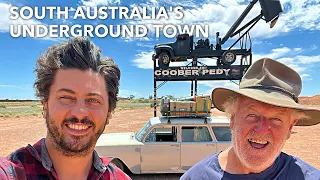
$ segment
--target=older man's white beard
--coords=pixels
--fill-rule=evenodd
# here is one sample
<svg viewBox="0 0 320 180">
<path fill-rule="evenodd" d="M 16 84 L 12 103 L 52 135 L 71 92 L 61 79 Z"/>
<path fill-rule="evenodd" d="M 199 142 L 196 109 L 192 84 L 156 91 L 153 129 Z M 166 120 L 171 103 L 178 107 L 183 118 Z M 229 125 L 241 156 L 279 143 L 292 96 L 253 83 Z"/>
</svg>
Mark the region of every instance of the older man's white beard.
<svg viewBox="0 0 320 180">
<path fill-rule="evenodd" d="M 278 157 L 285 143 L 285 138 L 282 140 L 281 145 L 277 148 L 274 143 L 273 139 L 271 135 L 267 135 L 266 137 L 260 137 L 266 139 L 267 139 L 269 143 L 268 146 L 272 145 L 271 150 L 268 154 L 268 157 L 263 157 L 259 158 L 255 157 L 253 160 L 252 156 L 254 156 L 250 150 L 251 150 L 250 146 L 242 146 L 246 143 L 243 141 L 247 141 L 248 137 L 259 137 L 256 132 L 252 132 L 244 137 L 238 136 L 241 134 L 241 130 L 239 128 L 237 132 L 235 134 L 233 130 L 232 135 L 232 142 L 235 153 L 241 164 L 251 171 L 253 173 L 258 173 L 263 171 L 272 165 L 277 157 Z"/>
</svg>

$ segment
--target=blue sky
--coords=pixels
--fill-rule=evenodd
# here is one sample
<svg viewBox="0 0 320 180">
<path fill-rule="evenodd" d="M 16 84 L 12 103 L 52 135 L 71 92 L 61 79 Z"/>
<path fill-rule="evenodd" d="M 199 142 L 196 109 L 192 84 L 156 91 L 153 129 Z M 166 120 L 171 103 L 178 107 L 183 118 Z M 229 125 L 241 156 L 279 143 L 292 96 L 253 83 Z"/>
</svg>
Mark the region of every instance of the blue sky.
<svg viewBox="0 0 320 180">
<path fill-rule="evenodd" d="M 9 24 L 66 24 L 70 25 L 79 24 L 142 24 L 149 25 L 154 23 L 169 24 L 209 24 L 210 41 L 214 44 L 215 34 L 218 30 L 222 37 L 228 30 L 245 8 L 249 2 L 244 0 L 213 0 L 209 1 L 183 0 L 178 1 L 168 0 L 146 0 L 138 1 L 116 0 L 70 0 L 66 1 L 6 0 L 0 0 L 0 99 L 35 99 L 33 85 L 35 78 L 34 70 L 36 59 L 50 46 L 67 39 L 61 38 L 21 38 L 12 38 L 9 33 Z M 320 71 L 320 0 L 280 0 L 284 10 L 274 28 L 270 29 L 268 24 L 261 20 L 251 31 L 251 36 L 253 40 L 253 59 L 257 60 L 263 57 L 270 57 L 286 64 L 296 70 L 302 76 L 303 84 L 302 96 L 312 96 L 320 93 L 320 85 L 319 81 Z M 153 94 L 153 69 L 151 57 L 153 53 L 153 46 L 157 44 L 172 42 L 176 39 L 161 38 L 157 39 L 151 29 L 145 38 L 113 38 L 109 37 L 103 38 L 91 38 L 93 42 L 101 48 L 103 55 L 112 57 L 120 67 L 122 74 L 120 85 L 120 96 L 134 95 L 138 97 L 147 97 Z M 9 7 L 14 6 L 28 6 L 33 7 L 52 6 L 71 7 L 70 14 L 74 13 L 73 9 L 82 6 L 92 7 L 97 6 L 156 7 L 175 7 L 183 4 L 184 10 L 184 18 L 180 20 L 173 19 L 161 20 L 75 20 L 71 18 L 67 20 L 48 19 L 40 20 L 35 19 L 27 20 L 20 19 L 14 20 L 9 20 Z M 190 82 L 168 82 L 157 91 L 158 96 L 167 95 L 172 95 L 176 97 L 190 96 Z M 229 81 L 199 81 L 198 86 L 198 94 L 206 94 L 211 92 L 213 88 L 218 87 L 237 88 L 237 85 Z M 260 5 L 256 4 L 245 21 L 249 20 L 260 13 Z M 215 65 L 215 60 L 205 59 L 199 61 L 209 65 Z M 230 38 L 222 48 L 226 48 L 235 41 Z M 180 65 L 186 63 L 172 63 L 172 65 Z"/>
</svg>

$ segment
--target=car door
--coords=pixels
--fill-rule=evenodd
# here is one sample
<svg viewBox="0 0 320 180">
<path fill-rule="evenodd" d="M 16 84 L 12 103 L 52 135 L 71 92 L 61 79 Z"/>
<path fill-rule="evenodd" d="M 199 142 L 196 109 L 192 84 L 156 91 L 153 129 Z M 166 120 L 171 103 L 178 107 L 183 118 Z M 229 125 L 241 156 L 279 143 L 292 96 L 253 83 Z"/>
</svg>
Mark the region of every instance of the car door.
<svg viewBox="0 0 320 180">
<path fill-rule="evenodd" d="M 180 144 L 177 140 L 177 126 L 159 126 L 152 129 L 146 137 L 144 141 L 144 145 L 141 146 L 141 173 L 162 173 L 160 172 L 166 173 L 175 172 L 180 169 Z"/>
<path fill-rule="evenodd" d="M 212 130 L 214 134 L 215 138 L 217 142 L 217 152 L 220 152 L 231 146 L 231 140 L 232 136 L 230 127 L 228 126 L 212 126 Z"/>
<path fill-rule="evenodd" d="M 216 152 L 216 143 L 213 139 L 211 134 L 207 126 L 194 126 L 196 125 L 191 126 L 187 125 L 189 126 L 181 126 L 181 166 L 182 170 L 187 170 L 190 168 L 199 161 Z"/>
</svg>

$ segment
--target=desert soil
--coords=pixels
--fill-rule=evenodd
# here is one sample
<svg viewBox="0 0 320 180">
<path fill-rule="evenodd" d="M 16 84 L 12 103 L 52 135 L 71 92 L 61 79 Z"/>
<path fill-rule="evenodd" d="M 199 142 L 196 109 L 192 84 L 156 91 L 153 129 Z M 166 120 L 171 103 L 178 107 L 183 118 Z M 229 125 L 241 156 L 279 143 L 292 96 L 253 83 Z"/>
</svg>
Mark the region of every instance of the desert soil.
<svg viewBox="0 0 320 180">
<path fill-rule="evenodd" d="M 46 128 L 44 119 L 40 116 L 32 116 L 30 117 L 8 118 L 0 118 L 0 143 L 0 156 L 5 156 L 17 149 L 28 144 L 33 144 L 46 135 Z M 317 168 L 320 169 L 320 123 L 319 125 L 308 127 L 294 127 L 291 137 L 287 142 L 283 149 L 284 152 L 294 155 Z M 104 133 L 129 132 L 136 132 L 144 125 L 149 118 L 153 117 L 153 109 L 149 107 L 138 107 L 130 110 L 117 110 L 113 115 L 109 125 L 105 129 Z M 213 110 L 212 115 L 222 115 L 225 114 L 217 110 Z M 158 111 L 156 115 L 161 115 Z"/>
</svg>

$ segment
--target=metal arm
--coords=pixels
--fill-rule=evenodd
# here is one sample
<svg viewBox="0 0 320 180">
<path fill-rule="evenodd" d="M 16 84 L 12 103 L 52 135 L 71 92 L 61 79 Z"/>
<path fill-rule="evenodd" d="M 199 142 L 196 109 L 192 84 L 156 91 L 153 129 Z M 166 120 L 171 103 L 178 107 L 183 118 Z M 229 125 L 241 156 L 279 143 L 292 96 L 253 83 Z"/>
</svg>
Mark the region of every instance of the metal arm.
<svg viewBox="0 0 320 180">
<path fill-rule="evenodd" d="M 231 33 L 230 37 L 234 37 L 235 35 L 239 33 L 253 23 L 255 23 L 260 20 L 263 16 L 262 13 L 260 14 L 245 25 L 238 30 L 232 34 Z"/>
<path fill-rule="evenodd" d="M 216 43 L 220 46 L 224 44 L 229 38 L 241 23 L 245 17 L 246 17 L 249 12 L 253 7 L 258 0 L 254 0 L 250 2 L 250 3 L 241 15 L 229 30 L 227 33 L 220 42 L 218 42 Z"/>
</svg>

